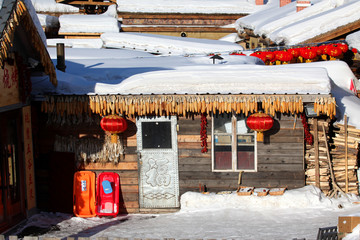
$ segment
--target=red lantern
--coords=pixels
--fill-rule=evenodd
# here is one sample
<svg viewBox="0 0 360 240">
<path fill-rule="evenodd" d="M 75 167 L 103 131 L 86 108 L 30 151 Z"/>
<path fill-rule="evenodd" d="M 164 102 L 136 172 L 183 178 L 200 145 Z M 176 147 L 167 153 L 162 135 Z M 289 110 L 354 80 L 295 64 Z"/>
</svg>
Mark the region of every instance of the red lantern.
<svg viewBox="0 0 360 240">
<path fill-rule="evenodd" d="M 300 52 L 299 48 L 290 48 L 292 49 L 288 49 L 287 51 L 292 54 L 294 58 L 298 58 L 300 56 Z"/>
<path fill-rule="evenodd" d="M 266 56 L 262 53 L 264 52 L 258 51 L 257 52 L 251 53 L 250 56 L 252 56 L 256 57 L 260 59 L 265 63 L 266 61 Z"/>
<path fill-rule="evenodd" d="M 246 123 L 249 128 L 253 130 L 258 132 L 257 137 L 257 141 L 263 142 L 263 132 L 268 130 L 272 128 L 274 121 L 272 117 L 267 114 L 263 113 L 256 113 L 251 115 L 247 118 L 247 119 Z"/>
<path fill-rule="evenodd" d="M 325 49 L 327 54 L 332 58 L 330 59 L 335 59 L 335 58 L 340 56 L 343 53 L 341 48 L 336 44 L 332 44 L 334 45 L 331 45 L 327 48 Z"/>
<path fill-rule="evenodd" d="M 300 50 L 300 55 L 305 59 L 308 61 L 312 61 L 314 59 L 318 56 L 317 53 L 317 48 L 313 47 L 305 47 Z"/>
<path fill-rule="evenodd" d="M 284 63 L 290 62 L 293 59 L 293 55 L 287 51 L 276 51 L 275 58 L 280 61 Z"/>
<path fill-rule="evenodd" d="M 114 143 L 118 142 L 117 141 L 117 134 L 123 132 L 127 129 L 127 123 L 126 119 L 120 116 L 116 115 L 108 115 L 110 116 L 103 117 L 100 122 L 100 125 L 103 130 L 112 134 L 111 138 L 111 142 Z"/>
<path fill-rule="evenodd" d="M 338 46 L 342 51 L 344 53 L 348 51 L 348 49 L 349 49 L 347 44 L 345 43 L 339 43 Z"/>
</svg>

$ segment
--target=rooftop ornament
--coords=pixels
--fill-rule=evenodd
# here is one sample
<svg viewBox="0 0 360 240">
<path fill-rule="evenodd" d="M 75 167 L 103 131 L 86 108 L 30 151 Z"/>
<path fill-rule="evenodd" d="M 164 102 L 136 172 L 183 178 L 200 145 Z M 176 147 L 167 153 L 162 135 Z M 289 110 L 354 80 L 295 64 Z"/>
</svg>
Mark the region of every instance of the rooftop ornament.
<svg viewBox="0 0 360 240">
<path fill-rule="evenodd" d="M 213 64 L 215 64 L 215 59 L 219 60 L 223 60 L 223 58 L 217 54 L 214 55 L 209 58 L 212 59 L 213 59 Z"/>
</svg>

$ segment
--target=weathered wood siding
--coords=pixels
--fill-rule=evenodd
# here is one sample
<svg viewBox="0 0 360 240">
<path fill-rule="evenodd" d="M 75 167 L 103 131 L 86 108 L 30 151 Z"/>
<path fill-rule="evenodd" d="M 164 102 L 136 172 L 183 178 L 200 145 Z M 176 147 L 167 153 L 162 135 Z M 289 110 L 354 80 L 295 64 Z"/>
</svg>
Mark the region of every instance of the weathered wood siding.
<svg viewBox="0 0 360 240">
<path fill-rule="evenodd" d="M 257 172 L 245 172 L 242 176 L 242 185 L 258 187 L 286 187 L 290 189 L 304 186 L 305 182 L 303 156 L 304 152 L 303 127 L 300 119 L 282 115 L 275 118 L 275 123 L 273 129 L 265 133 L 264 143 L 257 143 Z M 208 191 L 214 192 L 236 190 L 238 186 L 238 172 L 212 172 L 211 147 L 211 117 L 208 117 L 208 125 L 207 129 L 208 139 L 208 153 L 201 153 L 200 127 L 200 116 L 192 117 L 178 117 L 178 123 L 179 183 L 180 195 L 188 191 L 199 191 L 199 184 L 206 185 Z M 123 134 L 125 151 L 125 156 L 118 164 L 110 163 L 91 163 L 84 165 L 78 165 L 76 170 L 90 170 L 98 174 L 105 171 L 117 172 L 120 177 L 120 213 L 134 213 L 139 212 L 139 188 L 138 163 L 136 133 L 136 119 L 128 119 L 128 130 Z M 68 126 L 49 126 L 39 121 L 38 130 L 35 135 L 37 146 L 41 149 L 39 154 L 43 156 L 53 151 L 54 140 L 56 135 L 67 136 L 79 136 L 79 134 L 91 134 L 104 135 L 103 130 L 97 125 L 88 126 L 84 125 Z"/>
<path fill-rule="evenodd" d="M 138 170 L 136 148 L 136 128 L 134 119 L 128 119 L 128 129 L 124 135 L 125 139 L 125 156 L 118 164 L 110 163 L 101 163 L 75 164 L 76 160 L 74 158 L 75 170 L 87 170 L 95 172 L 97 177 L 99 173 L 108 171 L 118 173 L 120 178 L 120 199 L 119 213 L 135 213 L 139 211 L 139 202 L 138 197 L 139 193 L 138 184 Z M 38 160 L 39 164 L 37 174 L 37 181 L 42 187 L 37 189 L 37 195 L 44 204 L 40 204 L 40 209 L 48 210 L 46 203 L 49 199 L 49 191 L 52 187 L 45 185 L 49 185 L 48 178 L 51 174 L 51 169 L 43 165 L 44 162 L 52 161 L 51 155 L 54 154 L 54 144 L 56 135 L 63 136 L 73 136 L 77 137 L 81 134 L 85 134 L 102 136 L 104 132 L 99 125 L 94 124 L 89 126 L 85 124 L 73 125 L 65 125 L 61 126 L 49 124 L 46 124 L 44 114 L 37 124 L 35 134 L 35 141 L 37 149 L 39 149 L 38 156 L 39 154 Z M 74 177 L 68 174 L 68 177 Z"/>
<path fill-rule="evenodd" d="M 276 117 L 274 126 L 271 131 L 265 132 L 264 143 L 258 143 L 257 148 L 258 172 L 245 172 L 242 176 L 242 185 L 246 186 L 263 187 L 286 187 L 290 189 L 304 186 L 305 182 L 303 157 L 304 153 L 303 127 L 301 123 L 301 119 L 296 119 L 291 116 L 282 116 Z M 208 191 L 215 192 L 229 190 L 236 190 L 238 185 L 238 172 L 212 172 L 211 153 L 211 117 L 208 117 L 208 147 L 209 151 L 206 153 L 201 153 L 200 136 L 200 117 L 182 118 L 178 119 L 179 129 L 178 135 L 179 147 L 179 169 L 180 195 L 187 191 L 199 191 L 199 184 L 206 185 Z"/>
</svg>

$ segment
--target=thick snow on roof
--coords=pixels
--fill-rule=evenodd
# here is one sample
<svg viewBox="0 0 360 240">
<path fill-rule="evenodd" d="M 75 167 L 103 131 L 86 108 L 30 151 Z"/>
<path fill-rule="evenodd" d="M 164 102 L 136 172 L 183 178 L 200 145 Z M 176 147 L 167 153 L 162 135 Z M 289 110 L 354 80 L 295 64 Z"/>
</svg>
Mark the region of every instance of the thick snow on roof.
<svg viewBox="0 0 360 240">
<path fill-rule="evenodd" d="M 70 5 L 58 3 L 57 4 L 55 0 L 31 0 L 32 3 L 37 13 L 38 12 L 57 12 L 64 13 L 75 12 L 79 12 L 79 9 L 76 7 Z"/>
<path fill-rule="evenodd" d="M 267 6 L 255 5 L 255 0 L 220 0 L 222 1 L 214 0 L 184 0 L 180 1 L 170 0 L 117 0 L 118 10 L 120 12 L 152 13 L 193 13 L 216 14 L 246 14 L 254 12 Z"/>
<path fill-rule="evenodd" d="M 349 124 L 356 127 L 360 130 L 360 110 L 360 99 L 354 95 L 354 93 L 350 90 L 351 82 L 353 79 L 357 89 L 360 89 L 360 83 L 346 63 L 342 61 L 326 61 L 322 62 L 316 62 L 304 64 L 291 64 L 288 66 L 284 66 L 287 68 L 295 67 L 296 68 L 307 68 L 310 66 L 316 68 L 325 68 L 331 80 L 331 94 L 335 97 L 337 105 L 337 112 L 336 117 L 339 123 L 343 123 L 344 115 L 347 115 Z M 278 67 L 284 67 L 282 64 Z"/>
<path fill-rule="evenodd" d="M 123 32 L 117 33 L 111 33 L 110 32 L 101 34 L 101 38 L 97 39 L 47 39 L 48 46 L 56 46 L 57 43 L 64 43 L 66 47 L 83 48 L 100 48 L 104 47 L 108 48 L 127 49 L 165 55 L 182 55 L 180 56 L 198 54 L 205 55 L 213 53 L 226 53 L 242 51 L 243 47 L 232 42 L 207 39 L 187 38 L 152 34 L 138 33 L 127 33 Z"/>
<path fill-rule="evenodd" d="M 217 52 L 227 52 L 242 51 L 243 47 L 237 44 L 224 41 L 206 39 L 188 38 L 161 35 L 138 33 L 126 33 L 123 32 L 119 33 L 105 33 L 100 36 L 104 43 L 104 47 L 111 48 L 123 48 L 132 49 L 154 53 L 157 53 L 165 55 L 169 55 L 206 54 Z"/>
<path fill-rule="evenodd" d="M 41 24 L 37 16 L 36 11 L 31 1 L 29 0 L 23 0 L 29 13 L 36 28 L 43 42 L 45 47 L 46 47 L 46 37 L 41 25 Z"/>
<path fill-rule="evenodd" d="M 116 7 L 115 5 L 111 5 L 105 13 L 97 15 L 84 15 L 80 14 L 62 15 L 59 18 L 60 26 L 59 33 L 75 32 L 84 33 L 93 33 L 116 32 L 120 32 L 120 24 L 117 18 Z"/>
<path fill-rule="evenodd" d="M 66 72 L 57 71 L 58 85 L 55 89 L 49 82 L 46 76 L 32 78 L 34 95 L 41 95 L 49 93 L 70 95 L 115 94 L 212 94 L 275 94 L 327 94 L 331 93 L 336 98 L 337 106 L 337 119 L 341 122 L 345 113 L 348 117 L 349 124 L 360 128 L 360 114 L 359 110 L 360 100 L 349 90 L 352 79 L 359 86 L 359 82 L 345 62 L 337 61 L 265 66 L 262 61 L 255 57 L 222 54 L 222 60 L 213 61 L 209 56 L 200 55 L 178 56 L 155 56 L 146 52 L 117 49 L 87 49 L 65 48 L 66 62 Z M 48 48 L 51 57 L 56 65 L 56 48 Z"/>
<path fill-rule="evenodd" d="M 289 45 L 297 44 L 327 32 L 355 21 L 360 20 L 360 15 L 358 14 L 360 10 L 360 1 L 356 0 L 312 0 L 312 6 L 296 13 L 296 1 L 280 8 L 277 6 L 270 7 L 239 19 L 238 19 L 236 24 L 239 31 L 242 31 L 243 28 L 248 28 L 253 29 L 256 34 L 268 36 L 273 41 L 277 43 L 283 42 Z"/>
<path fill-rule="evenodd" d="M 346 41 L 349 45 L 350 46 L 353 48 L 356 48 L 359 52 L 360 48 L 360 31 L 356 31 L 358 32 L 355 32 L 346 36 Z"/>
<path fill-rule="evenodd" d="M 66 73 L 58 72 L 58 88 L 54 91 L 58 94 L 207 94 L 240 94 L 264 94 L 286 94 L 316 94 L 320 93 L 327 94 L 331 91 L 330 81 L 326 70 L 322 68 L 303 68 L 299 69 L 273 66 L 254 65 L 261 62 L 254 57 L 226 55 L 222 55 L 223 60 L 213 63 L 209 56 L 187 57 L 158 57 L 154 56 L 130 58 L 96 58 L 86 57 L 85 48 L 82 56 L 80 60 L 73 57 L 67 61 Z M 112 50 L 113 53 L 120 56 L 123 50 Z M 103 56 L 102 49 L 96 49 L 98 56 Z M 66 56 L 71 55 L 73 49 L 67 49 Z"/>
</svg>

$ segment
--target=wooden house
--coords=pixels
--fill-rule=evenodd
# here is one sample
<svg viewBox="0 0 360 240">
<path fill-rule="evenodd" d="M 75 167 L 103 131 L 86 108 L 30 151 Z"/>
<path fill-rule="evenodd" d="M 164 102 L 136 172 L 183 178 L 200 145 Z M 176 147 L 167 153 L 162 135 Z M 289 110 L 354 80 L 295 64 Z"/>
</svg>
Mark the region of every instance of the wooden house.
<svg viewBox="0 0 360 240">
<path fill-rule="evenodd" d="M 313 3 L 308 0 L 299 0 L 295 1 L 287 1 L 287 4 L 282 5 L 280 0 L 280 7 L 276 6 L 257 12 L 238 21 L 238 32 L 243 41 L 243 45 L 250 49 L 272 47 L 288 45 L 296 45 L 311 44 L 345 39 L 347 35 L 359 30 L 360 28 L 360 18 L 351 18 L 352 14 L 346 9 L 350 9 L 355 12 L 359 10 L 359 5 L 357 1 L 350 1 L 339 5 L 326 2 L 321 2 Z M 333 24 L 336 20 L 327 22 L 323 19 L 330 19 L 336 16 L 341 16 L 343 10 L 349 17 Z M 316 28 L 316 33 L 308 34 L 313 28 Z M 298 29 L 296 33 L 291 30 Z"/>
<path fill-rule="evenodd" d="M 0 7 L 0 42 L 1 46 L 0 51 L 0 75 L 1 79 L 0 90 L 0 120 L 2 128 L 0 142 L 1 149 L 0 154 L 0 162 L 1 166 L 0 179 L 1 190 L 0 213 L 0 230 L 3 231 L 15 225 L 25 218 L 36 212 L 36 195 L 33 154 L 32 129 L 32 109 L 30 103 L 30 99 L 31 85 L 30 76 L 34 74 L 39 74 L 48 75 L 54 85 L 56 85 L 56 80 L 55 69 L 52 63 L 40 34 L 36 26 L 33 21 L 32 15 L 34 10 L 31 6 L 26 5 L 24 1 L 16 0 L 5 0 Z"/>
<path fill-rule="evenodd" d="M 208 39 L 219 39 L 231 33 L 236 33 L 236 29 L 232 26 L 238 18 L 245 16 L 246 14 L 219 14 L 181 13 L 144 13 L 122 12 L 118 12 L 118 16 L 122 19 L 122 25 L 121 30 L 125 32 L 138 32 L 156 34 L 180 37 L 186 37 Z"/>
<path fill-rule="evenodd" d="M 335 102 L 328 88 L 314 87 L 301 91 L 290 91 L 297 88 L 284 83 L 278 91 L 272 92 L 271 74 L 278 82 L 281 78 L 297 75 L 297 69 L 281 70 L 281 74 L 276 73 L 276 67 L 256 66 L 258 73 L 254 76 L 245 73 L 246 66 L 237 66 L 222 73 L 222 81 L 232 81 L 225 85 L 219 80 L 209 81 L 214 73 L 210 70 L 189 76 L 192 71 L 173 71 L 170 77 L 167 71 L 142 76 L 146 79 L 120 88 L 117 94 L 71 94 L 67 95 L 55 94 L 46 94 L 38 106 L 37 136 L 36 140 L 39 147 L 39 163 L 48 163 L 48 167 L 44 164 L 38 164 L 51 180 L 43 178 L 43 182 L 53 186 L 60 183 L 68 188 L 69 196 L 65 199 L 65 191 L 61 193 L 63 202 L 53 206 L 45 206 L 45 202 L 52 203 L 51 194 L 43 194 L 43 207 L 54 210 L 64 206 L 70 213 L 72 209 L 71 189 L 72 171 L 87 170 L 99 173 L 108 171 L 118 173 L 120 177 L 120 212 L 125 213 L 177 211 L 180 206 L 180 195 L 187 191 L 208 192 L 236 191 L 239 185 L 261 188 L 299 188 L 305 185 L 305 137 L 309 131 L 304 113 L 311 104 L 319 114 L 320 122 L 328 123 L 334 116 Z M 117 144 L 110 141 L 110 133 L 100 128 L 101 118 L 113 114 L 126 118 L 128 127 L 124 132 L 117 135 Z M 257 141 L 258 133 L 248 127 L 246 120 L 250 115 L 260 111 L 268 114 L 274 121 L 273 127 L 264 133 L 264 141 Z M 166 81 L 188 84 L 198 81 L 207 82 L 198 88 L 178 88 L 175 93 L 172 89 L 160 84 Z M 328 86 L 329 80 L 322 68 L 317 74 L 312 70 L 311 78 Z M 262 79 L 263 86 L 251 93 L 245 90 L 258 79 Z M 298 86 L 302 86 L 299 80 L 291 82 Z M 127 86 L 133 90 L 125 94 Z M 134 90 L 133 86 L 139 87 L 138 91 Z M 304 67 L 301 72 L 307 71 Z M 209 86 L 215 87 L 212 91 Z M 266 82 L 263 76 L 267 76 Z M 54 195 L 59 193 L 52 191 Z"/>
</svg>

